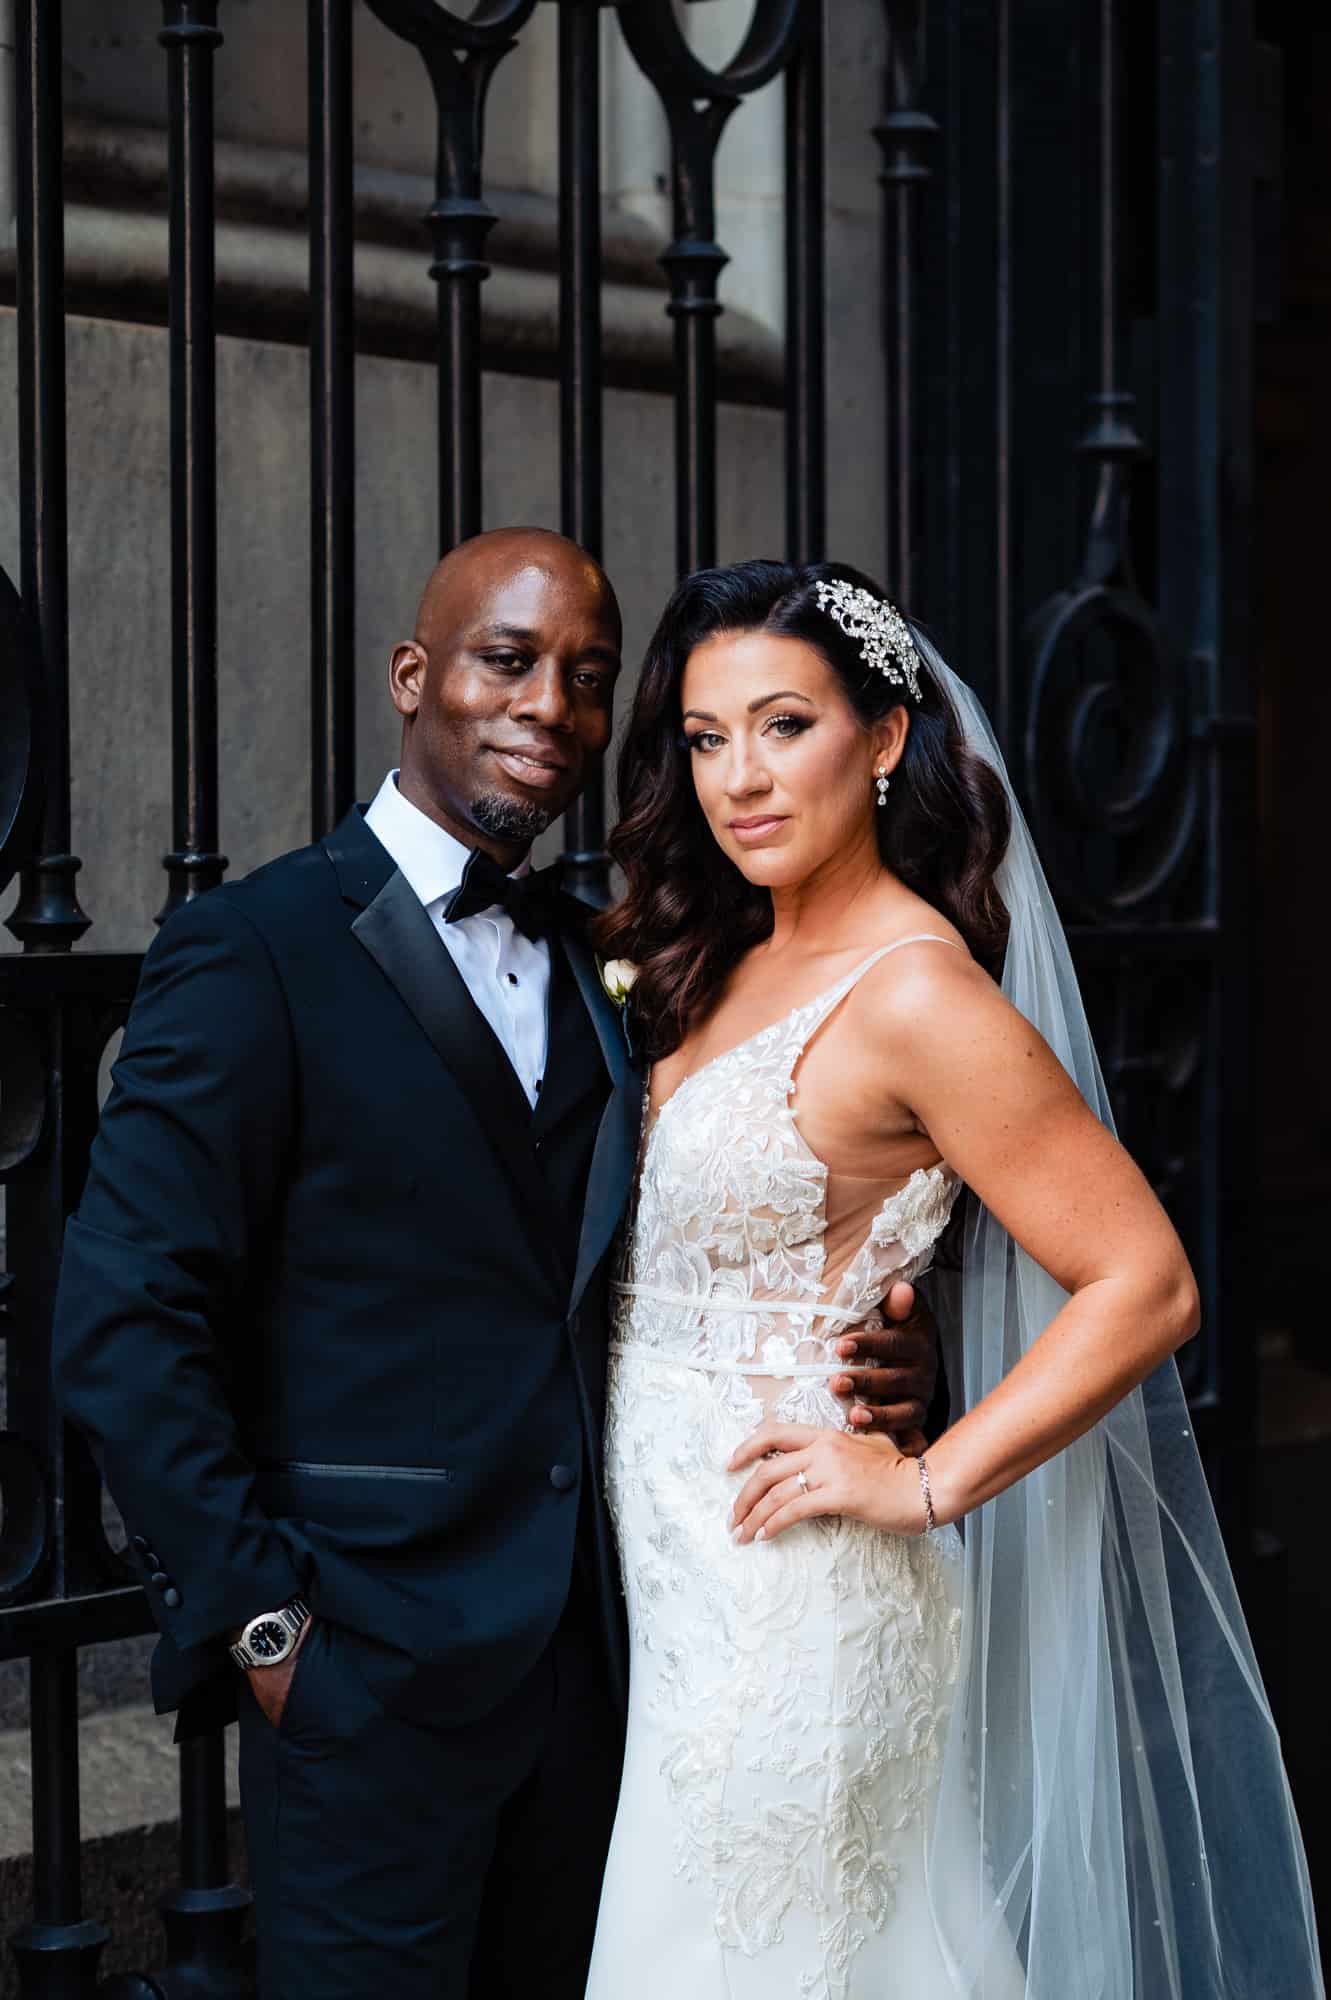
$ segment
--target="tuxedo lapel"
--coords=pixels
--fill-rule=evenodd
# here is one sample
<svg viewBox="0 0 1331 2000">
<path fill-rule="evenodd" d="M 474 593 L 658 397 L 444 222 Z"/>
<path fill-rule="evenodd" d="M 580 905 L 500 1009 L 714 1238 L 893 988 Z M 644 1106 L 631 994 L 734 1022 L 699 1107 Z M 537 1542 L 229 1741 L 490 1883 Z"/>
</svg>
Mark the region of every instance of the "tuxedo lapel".
<svg viewBox="0 0 1331 2000">
<path fill-rule="evenodd" d="M 608 1086 L 606 1069 L 583 999 L 560 938 L 551 938 L 547 1043 L 543 1077 L 532 1123 L 533 1140 L 541 1145 L 593 1092 L 605 1096 Z"/>
<path fill-rule="evenodd" d="M 474 1000 L 428 915 L 405 877 L 395 869 L 352 924 L 352 932 L 375 961 L 413 1015 L 469 1103 L 479 1125 L 508 1172 L 524 1213 L 544 1225 L 566 1278 L 569 1269 L 557 1209 L 533 1151 L 531 1106 L 503 1049 Z"/>
<path fill-rule="evenodd" d="M 605 993 L 593 955 L 581 939 L 570 932 L 562 938 L 569 962 L 590 1014 L 613 1087 L 600 1123 L 589 1174 L 570 1307 L 575 1311 L 623 1216 L 636 1169 L 642 1113 L 642 1078 L 630 1058 L 620 1012 Z"/>
</svg>

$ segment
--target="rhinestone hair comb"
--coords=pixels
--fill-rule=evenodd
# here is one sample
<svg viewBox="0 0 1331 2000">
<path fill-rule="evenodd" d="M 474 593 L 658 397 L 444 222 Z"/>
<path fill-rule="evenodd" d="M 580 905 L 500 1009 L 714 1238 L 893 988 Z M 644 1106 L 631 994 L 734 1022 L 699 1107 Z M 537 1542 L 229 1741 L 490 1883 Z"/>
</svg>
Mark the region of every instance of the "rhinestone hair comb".
<svg viewBox="0 0 1331 2000">
<path fill-rule="evenodd" d="M 864 588 L 839 578 L 815 583 L 818 604 L 848 636 L 859 642 L 861 657 L 869 667 L 883 674 L 893 685 L 906 687 L 917 704 L 921 699 L 920 678 L 922 663 L 902 614 L 889 602 L 879 599 Z"/>
</svg>

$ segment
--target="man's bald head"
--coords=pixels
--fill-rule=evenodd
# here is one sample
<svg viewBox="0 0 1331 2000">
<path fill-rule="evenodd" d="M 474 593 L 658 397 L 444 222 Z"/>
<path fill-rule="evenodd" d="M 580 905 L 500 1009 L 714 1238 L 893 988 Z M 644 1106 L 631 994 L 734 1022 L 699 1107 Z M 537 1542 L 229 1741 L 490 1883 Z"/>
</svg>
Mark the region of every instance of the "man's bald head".
<svg viewBox="0 0 1331 2000">
<path fill-rule="evenodd" d="M 414 637 L 427 650 L 469 615 L 479 596 L 487 594 L 500 582 L 516 576 L 526 569 L 538 569 L 585 596 L 612 617 L 617 632 L 622 632 L 622 620 L 616 595 L 601 565 L 573 540 L 546 528 L 517 526 L 485 531 L 458 544 L 439 561 L 426 584 L 416 614 Z"/>
<path fill-rule="evenodd" d="M 549 530 L 522 527 L 490 531 L 458 545 L 435 567 L 420 601 L 413 639 L 396 647 L 389 664 L 390 694 L 404 722 L 399 787 L 408 798 L 469 846 L 480 846 L 507 866 L 572 802 L 608 745 L 622 637 L 619 604 L 601 566 L 574 542 Z"/>
</svg>

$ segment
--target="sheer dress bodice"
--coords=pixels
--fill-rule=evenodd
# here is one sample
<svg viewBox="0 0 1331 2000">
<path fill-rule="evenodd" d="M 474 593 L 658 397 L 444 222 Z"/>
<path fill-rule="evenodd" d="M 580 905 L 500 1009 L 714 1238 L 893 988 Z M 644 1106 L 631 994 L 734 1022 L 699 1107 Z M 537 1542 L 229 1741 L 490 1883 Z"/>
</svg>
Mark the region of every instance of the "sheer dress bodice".
<svg viewBox="0 0 1331 2000">
<path fill-rule="evenodd" d="M 915 1280 L 928 1268 L 961 1184 L 943 1161 L 914 1171 L 903 1184 L 836 1172 L 814 1153 L 801 1131 L 795 1104 L 797 1074 L 806 1049 L 858 982 L 887 954 L 923 938 L 910 936 L 875 952 L 834 986 L 685 1077 L 646 1126 L 636 1202 L 617 1289 L 615 1349 L 631 1345 L 713 1372 L 735 1374 L 772 1412 L 809 1421 L 839 1421 L 842 1408 L 825 1389 L 827 1374 L 841 1368 L 834 1342 L 873 1310 L 896 1279 Z"/>
</svg>

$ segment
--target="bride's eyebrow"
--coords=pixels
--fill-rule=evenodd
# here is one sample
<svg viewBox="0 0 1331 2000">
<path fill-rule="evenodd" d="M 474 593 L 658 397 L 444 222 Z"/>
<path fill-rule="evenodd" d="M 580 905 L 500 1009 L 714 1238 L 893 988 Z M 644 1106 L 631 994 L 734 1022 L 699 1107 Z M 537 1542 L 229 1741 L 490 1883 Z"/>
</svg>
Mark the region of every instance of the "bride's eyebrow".
<svg viewBox="0 0 1331 2000">
<path fill-rule="evenodd" d="M 791 699 L 803 702 L 811 707 L 815 705 L 812 699 L 805 694 L 792 690 L 781 690 L 753 700 L 747 706 L 747 713 L 753 714 L 774 702 L 781 700 Z M 713 723 L 718 719 L 714 713 L 691 709 L 684 712 L 682 719 L 686 720 L 691 718 Z"/>
</svg>

